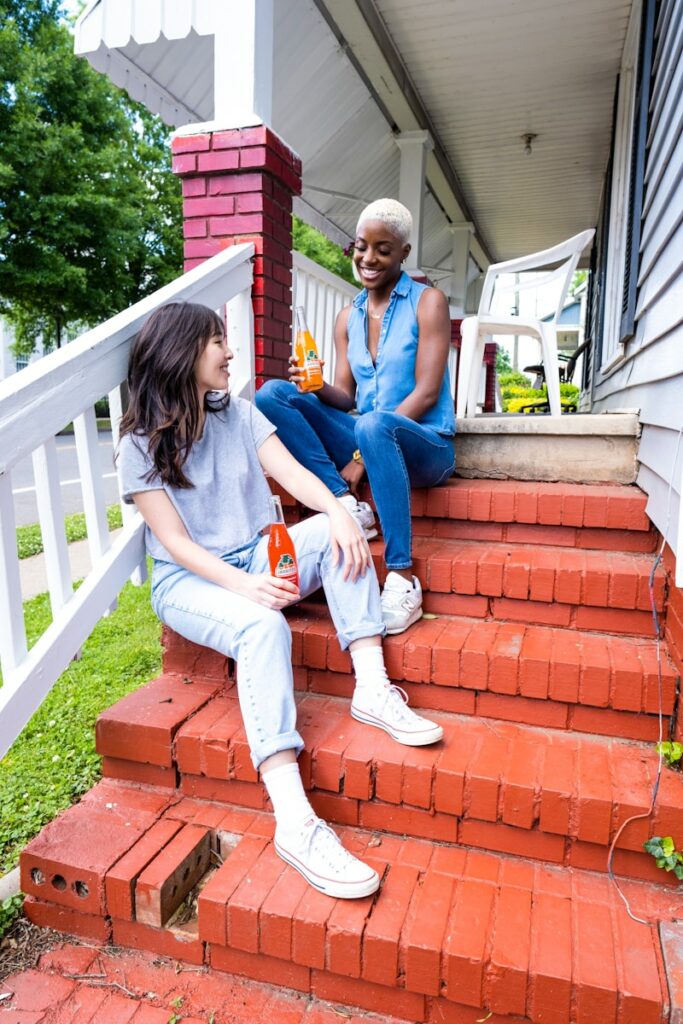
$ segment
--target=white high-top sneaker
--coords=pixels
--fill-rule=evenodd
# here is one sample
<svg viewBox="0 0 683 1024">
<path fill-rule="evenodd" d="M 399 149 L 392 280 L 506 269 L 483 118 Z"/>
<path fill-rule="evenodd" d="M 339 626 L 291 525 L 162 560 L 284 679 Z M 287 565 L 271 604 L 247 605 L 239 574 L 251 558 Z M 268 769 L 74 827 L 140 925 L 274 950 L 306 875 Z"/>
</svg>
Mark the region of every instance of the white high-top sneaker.
<svg viewBox="0 0 683 1024">
<path fill-rule="evenodd" d="M 440 741 L 443 736 L 443 727 L 418 715 L 407 706 L 408 698 L 403 689 L 388 682 L 384 686 L 378 687 L 369 685 L 357 686 L 354 692 L 351 708 L 351 716 L 357 720 L 384 730 L 394 739 L 403 745 L 416 746 L 428 745 Z"/>
<path fill-rule="evenodd" d="M 380 882 L 377 872 L 347 851 L 334 831 L 321 819 L 314 816 L 296 833 L 286 833 L 280 828 L 276 829 L 274 844 L 279 856 L 298 871 L 317 890 L 327 895 L 338 898 L 361 898 L 372 894 L 378 889 Z"/>
</svg>

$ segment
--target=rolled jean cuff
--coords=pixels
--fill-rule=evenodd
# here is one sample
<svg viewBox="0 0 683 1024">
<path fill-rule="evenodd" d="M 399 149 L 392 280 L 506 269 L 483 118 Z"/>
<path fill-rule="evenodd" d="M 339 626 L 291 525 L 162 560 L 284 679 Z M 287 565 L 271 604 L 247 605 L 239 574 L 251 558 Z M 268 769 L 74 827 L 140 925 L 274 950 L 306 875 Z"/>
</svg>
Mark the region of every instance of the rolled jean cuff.
<svg viewBox="0 0 683 1024">
<path fill-rule="evenodd" d="M 384 637 L 386 634 L 386 626 L 383 622 L 374 624 L 370 623 L 364 624 L 363 626 L 345 633 L 337 632 L 337 638 L 342 650 L 346 650 L 355 640 L 375 636 Z"/>
<path fill-rule="evenodd" d="M 296 730 L 285 733 L 272 737 L 255 747 L 251 749 L 251 757 L 254 768 L 258 770 L 263 761 L 276 754 L 291 749 L 296 750 L 297 757 L 304 748 L 304 741 L 298 732 Z"/>
<path fill-rule="evenodd" d="M 386 563 L 387 570 L 392 571 L 410 569 L 413 565 L 412 561 L 391 564 Z"/>
</svg>

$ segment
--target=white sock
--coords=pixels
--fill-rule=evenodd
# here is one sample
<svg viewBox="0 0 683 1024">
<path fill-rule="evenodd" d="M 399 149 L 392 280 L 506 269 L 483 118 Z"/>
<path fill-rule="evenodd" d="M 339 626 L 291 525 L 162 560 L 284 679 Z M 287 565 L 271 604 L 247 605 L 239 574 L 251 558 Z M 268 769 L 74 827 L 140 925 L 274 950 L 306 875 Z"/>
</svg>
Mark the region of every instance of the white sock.
<svg viewBox="0 0 683 1024">
<path fill-rule="evenodd" d="M 360 688 L 370 687 L 381 688 L 387 685 L 389 681 L 386 671 L 381 645 L 358 648 L 350 652 L 356 678 L 356 686 Z"/>
<path fill-rule="evenodd" d="M 262 778 L 272 804 L 277 826 L 287 832 L 298 832 L 309 819 L 316 817 L 303 788 L 298 763 L 290 762 L 263 773 Z"/>
</svg>

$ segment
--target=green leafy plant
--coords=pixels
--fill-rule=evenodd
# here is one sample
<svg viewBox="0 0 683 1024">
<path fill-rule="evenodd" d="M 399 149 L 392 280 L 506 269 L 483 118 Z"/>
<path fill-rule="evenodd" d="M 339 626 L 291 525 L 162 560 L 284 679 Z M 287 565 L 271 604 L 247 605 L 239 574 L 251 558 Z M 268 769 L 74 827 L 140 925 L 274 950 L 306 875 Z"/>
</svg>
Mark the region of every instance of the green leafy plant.
<svg viewBox="0 0 683 1024">
<path fill-rule="evenodd" d="M 654 836 L 643 844 L 646 851 L 654 857 L 658 867 L 668 872 L 673 872 L 676 878 L 683 881 L 683 852 L 676 850 L 674 841 L 671 836 L 664 837 Z"/>
<path fill-rule="evenodd" d="M 7 931 L 14 921 L 20 914 L 24 898 L 22 893 L 7 898 L 0 904 L 0 938 Z"/>
<path fill-rule="evenodd" d="M 666 764 L 670 767 L 680 770 L 683 766 L 682 760 L 683 756 L 683 743 L 675 741 L 664 741 L 656 745 L 657 752 L 661 754 Z"/>
</svg>

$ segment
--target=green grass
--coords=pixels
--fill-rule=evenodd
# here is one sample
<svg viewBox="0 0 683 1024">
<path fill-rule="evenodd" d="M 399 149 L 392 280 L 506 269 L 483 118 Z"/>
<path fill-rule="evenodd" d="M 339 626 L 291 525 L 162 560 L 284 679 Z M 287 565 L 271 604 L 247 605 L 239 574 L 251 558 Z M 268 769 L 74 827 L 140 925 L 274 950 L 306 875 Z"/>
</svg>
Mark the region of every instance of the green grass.
<svg viewBox="0 0 683 1024">
<path fill-rule="evenodd" d="M 4 874 L 16 864 L 22 848 L 44 825 L 88 790 L 100 778 L 100 760 L 95 751 L 94 736 L 95 721 L 101 711 L 158 674 L 161 662 L 160 625 L 150 606 L 149 583 L 139 588 L 128 583 L 121 593 L 117 610 L 100 621 L 83 647 L 81 658 L 68 667 L 0 764 L 0 874 Z M 51 618 L 48 595 L 41 595 L 26 602 L 24 606 L 28 642 L 30 647 L 49 625 Z M 0 906 L 0 932 L 4 915 Z"/>
<path fill-rule="evenodd" d="M 18 557 L 22 559 L 39 554 L 43 551 L 43 541 L 39 523 L 21 526 L 16 529 Z M 87 538 L 87 532 L 84 513 L 77 513 L 65 516 L 65 530 L 68 544 L 69 543 Z M 110 531 L 122 526 L 122 518 L 121 509 L 118 503 L 107 507 L 107 518 Z"/>
</svg>

